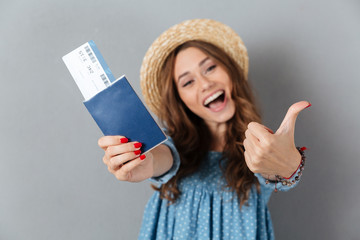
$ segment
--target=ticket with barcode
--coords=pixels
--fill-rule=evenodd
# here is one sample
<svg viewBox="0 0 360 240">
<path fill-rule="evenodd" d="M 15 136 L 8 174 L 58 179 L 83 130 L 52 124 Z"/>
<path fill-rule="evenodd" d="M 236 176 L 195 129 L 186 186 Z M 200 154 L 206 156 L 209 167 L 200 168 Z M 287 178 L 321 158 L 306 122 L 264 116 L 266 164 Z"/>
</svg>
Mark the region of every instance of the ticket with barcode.
<svg viewBox="0 0 360 240">
<path fill-rule="evenodd" d="M 91 98 L 109 86 L 115 81 L 115 79 L 104 59 L 93 41 L 89 41 L 71 52 L 62 57 L 63 60 L 75 81 L 86 101 Z"/>
</svg>

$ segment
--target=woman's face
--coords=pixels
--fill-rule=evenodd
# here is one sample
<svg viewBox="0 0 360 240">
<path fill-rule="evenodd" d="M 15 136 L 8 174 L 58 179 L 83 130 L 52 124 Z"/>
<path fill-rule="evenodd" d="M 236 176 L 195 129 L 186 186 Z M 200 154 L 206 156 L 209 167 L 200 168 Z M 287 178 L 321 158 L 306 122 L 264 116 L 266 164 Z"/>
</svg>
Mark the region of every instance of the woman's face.
<svg viewBox="0 0 360 240">
<path fill-rule="evenodd" d="M 197 48 L 193 47 L 189 47 L 179 52 L 175 59 L 174 74 L 174 78 L 180 98 L 190 110 L 205 121 L 209 127 L 216 127 L 232 118 L 235 112 L 235 104 L 231 96 L 232 82 L 228 74 L 223 67 L 216 61 Z"/>
</svg>

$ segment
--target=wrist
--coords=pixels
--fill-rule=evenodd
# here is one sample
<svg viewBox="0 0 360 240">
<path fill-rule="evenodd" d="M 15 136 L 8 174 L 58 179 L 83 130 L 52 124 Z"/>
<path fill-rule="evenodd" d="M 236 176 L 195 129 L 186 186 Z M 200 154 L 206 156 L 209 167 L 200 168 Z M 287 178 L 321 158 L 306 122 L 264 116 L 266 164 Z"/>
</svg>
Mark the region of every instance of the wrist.
<svg viewBox="0 0 360 240">
<path fill-rule="evenodd" d="M 302 162 L 302 157 L 301 153 L 297 148 L 296 151 L 296 160 L 292 161 L 292 163 L 287 170 L 288 171 L 285 171 L 281 174 L 279 175 L 283 178 L 288 180 L 289 179 L 290 179 L 296 174 L 300 167 Z"/>
<path fill-rule="evenodd" d="M 267 179 L 266 178 L 265 183 L 268 184 L 271 182 L 275 183 L 275 187 L 274 191 L 276 192 L 278 191 L 277 187 L 277 183 L 281 183 L 283 185 L 281 186 L 286 186 L 290 187 L 300 180 L 300 178 L 304 169 L 305 163 L 306 158 L 304 152 L 304 151 L 308 149 L 305 147 L 299 148 L 301 147 L 297 147 L 297 149 L 301 157 L 301 160 L 299 165 L 297 169 L 291 176 L 287 178 L 277 175 L 275 175 L 276 180 L 275 181 L 273 180 Z"/>
<path fill-rule="evenodd" d="M 157 170 L 156 161 L 154 161 L 154 156 L 151 151 L 150 151 L 146 153 L 146 159 L 151 162 L 150 176 L 153 177 L 157 177 L 156 168 Z"/>
<path fill-rule="evenodd" d="M 159 146 L 153 149 L 149 152 L 151 154 L 152 166 L 152 177 L 157 177 L 161 176 L 170 170 L 173 164 L 173 160 L 171 152 L 169 148 L 165 145 L 159 145 Z"/>
</svg>

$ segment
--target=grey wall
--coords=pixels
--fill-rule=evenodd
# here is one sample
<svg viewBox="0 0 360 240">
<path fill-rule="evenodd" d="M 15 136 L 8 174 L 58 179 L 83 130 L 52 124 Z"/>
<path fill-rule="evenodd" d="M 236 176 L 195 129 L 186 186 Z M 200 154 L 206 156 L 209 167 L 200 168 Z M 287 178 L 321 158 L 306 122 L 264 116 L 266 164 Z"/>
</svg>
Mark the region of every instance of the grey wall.
<svg viewBox="0 0 360 240">
<path fill-rule="evenodd" d="M 296 131 L 296 144 L 309 147 L 307 164 L 302 181 L 297 188 L 287 193 L 273 194 L 270 204 L 277 239 L 359 239 L 360 205 L 360 188 L 358 183 L 358 173 L 360 169 L 359 131 L 360 113 L 358 92 L 360 85 L 360 4 L 358 0 L 328 1 L 281 1 L 277 0 L 241 1 L 165 1 L 115 1 L 75 0 L 49 1 L 2 1 L 0 3 L 0 110 L 0 239 L 8 240 L 31 239 L 136 239 L 144 206 L 152 192 L 148 182 L 137 184 L 119 182 L 108 172 L 101 160 L 103 153 L 96 143 L 101 133 L 82 104 L 82 97 L 61 59 L 63 55 L 91 39 L 96 42 L 115 76 L 119 76 L 125 73 L 139 92 L 139 70 L 143 56 L 151 43 L 162 31 L 183 20 L 193 18 L 212 18 L 228 24 L 240 34 L 248 47 L 250 58 L 250 79 L 255 89 L 264 114 L 264 123 L 273 129 L 277 128 L 290 105 L 297 100 L 308 100 L 314 105 L 299 115 Z"/>
</svg>

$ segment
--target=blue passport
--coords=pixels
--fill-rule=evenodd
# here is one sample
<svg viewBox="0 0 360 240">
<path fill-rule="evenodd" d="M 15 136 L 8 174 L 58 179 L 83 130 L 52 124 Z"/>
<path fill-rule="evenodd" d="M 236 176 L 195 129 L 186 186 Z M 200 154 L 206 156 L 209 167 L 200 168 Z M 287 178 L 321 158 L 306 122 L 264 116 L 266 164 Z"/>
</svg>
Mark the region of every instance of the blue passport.
<svg viewBox="0 0 360 240">
<path fill-rule="evenodd" d="M 131 141 L 138 141 L 142 143 L 142 151 L 145 152 L 151 149 L 165 141 L 167 137 L 155 121 L 142 102 L 124 75 L 108 87 L 90 99 L 84 102 L 84 104 L 102 131 L 104 135 L 121 135 L 127 137 Z"/>
<path fill-rule="evenodd" d="M 143 103 L 136 93 L 127 79 L 123 76 L 116 80 L 115 79 L 100 52 L 93 41 L 89 41 L 63 57 L 64 61 L 80 90 L 85 98 L 84 104 L 104 135 L 119 135 L 127 137 L 131 141 L 137 141 L 142 143 L 142 152 L 144 153 L 150 150 L 165 141 L 167 137 L 148 111 Z"/>
</svg>

